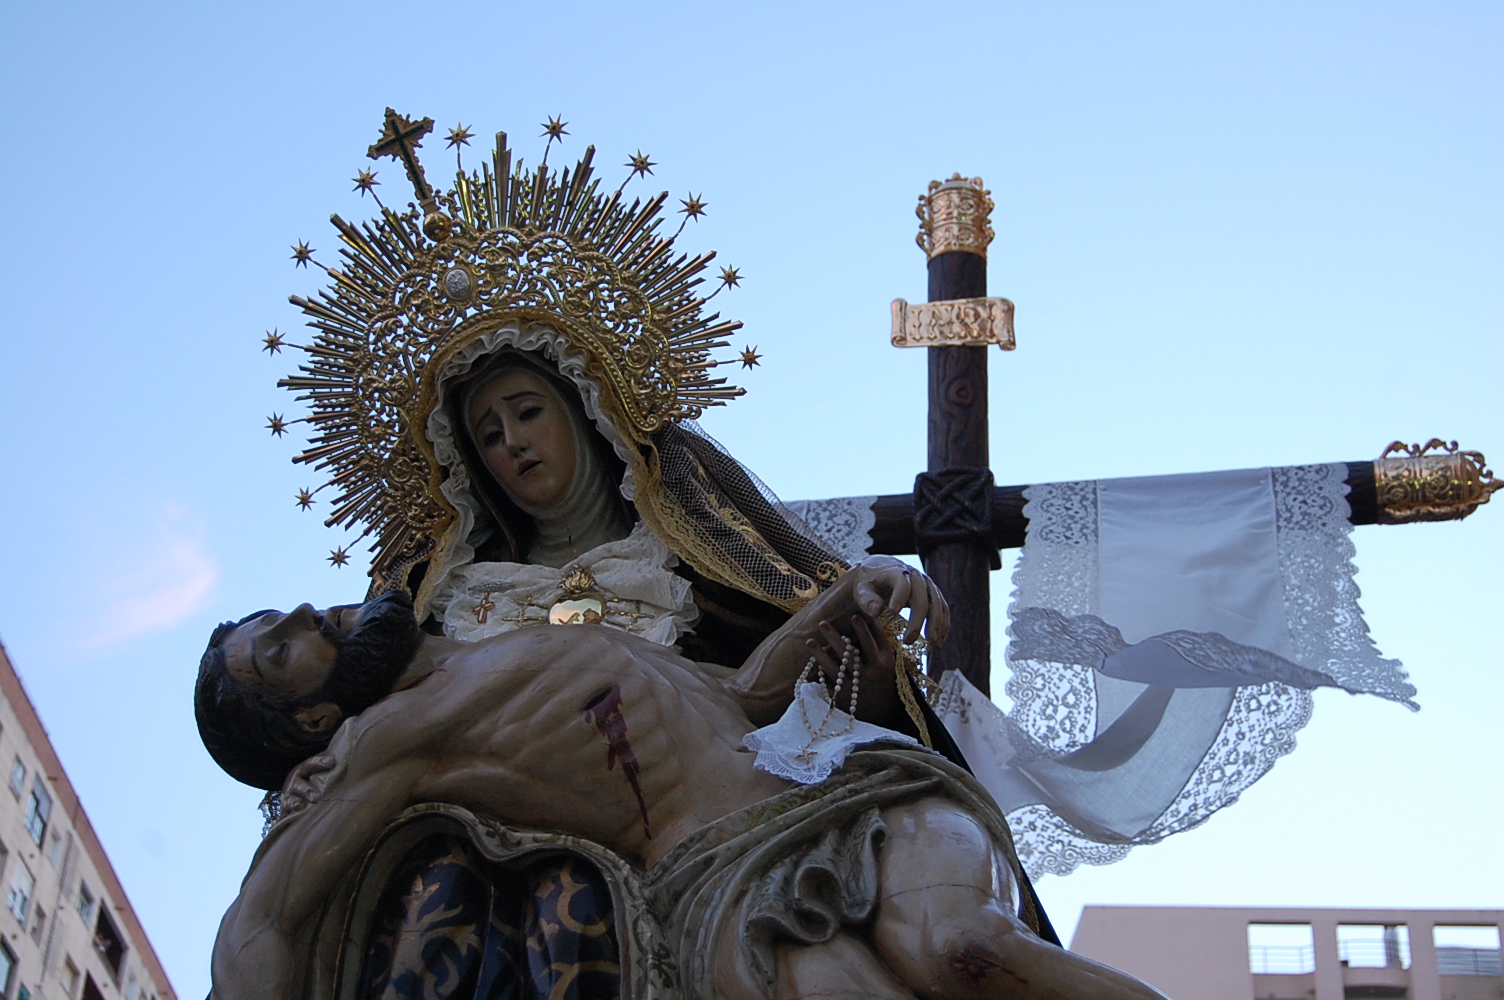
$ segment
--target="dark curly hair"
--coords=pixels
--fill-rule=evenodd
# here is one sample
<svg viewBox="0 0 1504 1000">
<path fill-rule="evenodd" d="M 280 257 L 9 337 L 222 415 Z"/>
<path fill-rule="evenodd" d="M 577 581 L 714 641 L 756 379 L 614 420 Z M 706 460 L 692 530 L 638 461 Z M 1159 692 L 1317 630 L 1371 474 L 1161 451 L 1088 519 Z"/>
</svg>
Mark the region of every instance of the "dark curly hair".
<svg viewBox="0 0 1504 1000">
<path fill-rule="evenodd" d="M 302 698 L 268 693 L 243 684 L 229 672 L 225 644 L 235 629 L 269 612 L 263 611 L 215 627 L 200 663 L 195 690 L 195 717 L 205 749 L 227 774 L 246 784 L 266 790 L 279 790 L 294 766 L 326 749 L 334 733 L 309 731 L 294 718 L 298 709 L 326 702 L 337 704 L 346 717 L 356 715 L 388 694 L 397 678 L 412 660 L 422 637 L 414 618 L 411 599 L 405 592 L 395 591 L 365 604 L 352 633 L 342 636 L 326 623 L 320 625 L 321 633 L 336 646 L 337 656 L 334 672 L 320 690 Z"/>
</svg>

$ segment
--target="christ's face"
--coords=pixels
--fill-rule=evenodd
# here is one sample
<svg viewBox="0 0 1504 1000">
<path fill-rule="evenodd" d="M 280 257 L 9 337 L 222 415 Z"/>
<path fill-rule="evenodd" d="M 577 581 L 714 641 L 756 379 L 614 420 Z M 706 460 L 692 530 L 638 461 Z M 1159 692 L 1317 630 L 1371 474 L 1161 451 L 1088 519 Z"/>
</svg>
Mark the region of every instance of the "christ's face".
<svg viewBox="0 0 1504 1000">
<path fill-rule="evenodd" d="M 303 698 L 322 690 L 335 668 L 338 652 L 334 642 L 325 635 L 320 625 L 341 634 L 347 632 L 355 617 L 349 608 L 333 608 L 321 614 L 306 603 L 287 613 L 271 611 L 236 627 L 225 643 L 226 665 L 231 675 L 248 687 L 272 694 Z"/>
<path fill-rule="evenodd" d="M 577 463 L 570 417 L 556 391 L 540 377 L 524 371 L 505 371 L 475 391 L 465 414 L 470 434 L 486 467 L 509 494 L 534 510 L 547 510 L 566 498 L 574 479 Z"/>
</svg>

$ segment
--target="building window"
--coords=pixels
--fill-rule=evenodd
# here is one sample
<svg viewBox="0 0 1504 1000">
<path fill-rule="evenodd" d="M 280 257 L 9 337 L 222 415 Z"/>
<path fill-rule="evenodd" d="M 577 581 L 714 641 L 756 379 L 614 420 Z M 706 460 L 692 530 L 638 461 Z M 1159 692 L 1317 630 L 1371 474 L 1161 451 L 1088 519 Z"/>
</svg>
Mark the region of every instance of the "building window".
<svg viewBox="0 0 1504 1000">
<path fill-rule="evenodd" d="M 17 961 L 17 957 L 8 944 L 0 940 L 0 995 L 8 996 L 15 972 Z"/>
<path fill-rule="evenodd" d="M 1439 925 L 1434 927 L 1433 936 L 1439 973 L 1444 976 L 1485 976 L 1498 977 L 1504 974 L 1504 962 L 1501 962 L 1500 929 L 1496 926 Z"/>
<path fill-rule="evenodd" d="M 63 840 L 62 836 L 55 828 L 50 835 L 46 855 L 49 861 L 55 866 L 58 864 L 62 848 Z"/>
<path fill-rule="evenodd" d="M 134 972 L 130 972 L 128 976 L 124 993 L 125 1000 L 136 1000 L 137 982 L 137 977 Z"/>
<path fill-rule="evenodd" d="M 52 799 L 42 783 L 42 778 L 40 774 L 34 777 L 32 790 L 28 803 L 24 823 L 35 844 L 41 847 L 52 805 Z"/>
<path fill-rule="evenodd" d="M 125 946 L 123 937 L 111 918 L 107 907 L 102 905 L 99 909 L 99 913 L 94 934 L 94 945 L 104 962 L 109 967 L 116 982 L 118 982 L 125 953 Z"/>
<path fill-rule="evenodd" d="M 84 988 L 81 1000 L 105 1000 L 104 996 L 102 992 L 93 980 L 92 976 L 86 973 L 84 976 Z"/>
<path fill-rule="evenodd" d="M 70 957 L 65 960 L 62 979 L 65 995 L 71 998 L 77 995 L 81 975 L 79 970 Z"/>
<path fill-rule="evenodd" d="M 30 935 L 35 942 L 40 943 L 42 933 L 46 918 L 46 913 L 43 907 L 39 903 L 33 907 L 32 927 Z"/>
<path fill-rule="evenodd" d="M 9 787 L 14 797 L 19 800 L 23 790 L 26 773 L 26 768 L 18 756 L 14 762 L 11 771 Z"/>
<path fill-rule="evenodd" d="M 7 907 L 13 915 L 24 927 L 29 905 L 33 894 L 34 886 L 33 877 L 23 862 L 19 862 L 13 874 L 7 901 Z"/>
<path fill-rule="evenodd" d="M 92 919 L 95 899 L 87 884 L 80 881 L 77 909 L 86 924 Z"/>
<path fill-rule="evenodd" d="M 1314 972 L 1315 967 L 1313 930 L 1309 923 L 1286 924 L 1255 924 L 1248 925 L 1249 964 L 1251 972 L 1256 975 L 1302 975 Z"/>
<path fill-rule="evenodd" d="M 1377 925 L 1339 924 L 1337 928 L 1339 959 L 1348 966 L 1354 968 L 1383 968 L 1406 969 L 1410 968 L 1410 946 L 1407 925 Z"/>
</svg>

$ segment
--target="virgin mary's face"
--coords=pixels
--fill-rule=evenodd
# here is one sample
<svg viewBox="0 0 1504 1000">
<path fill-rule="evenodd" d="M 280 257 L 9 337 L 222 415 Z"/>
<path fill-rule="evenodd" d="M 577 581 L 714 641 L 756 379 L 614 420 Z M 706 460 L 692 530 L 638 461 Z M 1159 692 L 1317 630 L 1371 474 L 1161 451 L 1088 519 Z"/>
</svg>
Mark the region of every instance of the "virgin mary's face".
<svg viewBox="0 0 1504 1000">
<path fill-rule="evenodd" d="M 525 371 L 505 371 L 475 391 L 466 412 L 468 429 L 484 464 L 511 496 L 537 511 L 552 507 L 566 498 L 574 479 L 577 464 L 571 422 L 564 403 L 543 379 Z"/>
</svg>

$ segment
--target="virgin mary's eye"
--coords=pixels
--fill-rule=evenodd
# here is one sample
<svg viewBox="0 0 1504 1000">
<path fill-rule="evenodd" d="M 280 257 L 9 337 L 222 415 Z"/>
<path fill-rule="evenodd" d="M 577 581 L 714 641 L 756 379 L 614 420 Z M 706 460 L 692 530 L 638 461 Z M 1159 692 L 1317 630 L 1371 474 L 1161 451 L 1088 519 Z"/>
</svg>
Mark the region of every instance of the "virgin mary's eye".
<svg viewBox="0 0 1504 1000">
<path fill-rule="evenodd" d="M 540 415 L 543 411 L 543 406 L 536 404 L 529 404 L 520 409 L 518 416 L 522 421 L 529 421 Z"/>
<path fill-rule="evenodd" d="M 482 437 L 482 446 L 487 449 L 491 448 L 500 443 L 503 437 L 503 433 L 498 430 L 492 430 L 485 433 Z"/>
</svg>

